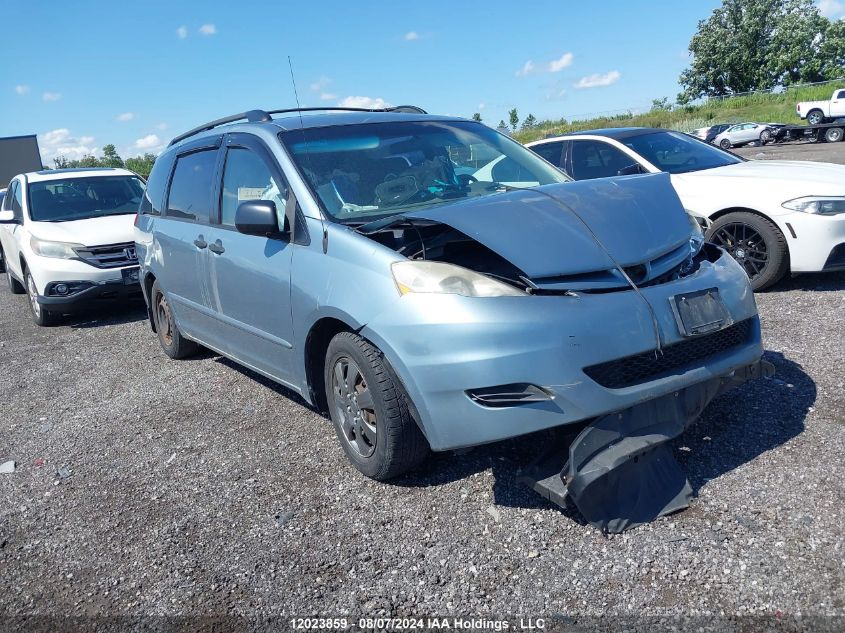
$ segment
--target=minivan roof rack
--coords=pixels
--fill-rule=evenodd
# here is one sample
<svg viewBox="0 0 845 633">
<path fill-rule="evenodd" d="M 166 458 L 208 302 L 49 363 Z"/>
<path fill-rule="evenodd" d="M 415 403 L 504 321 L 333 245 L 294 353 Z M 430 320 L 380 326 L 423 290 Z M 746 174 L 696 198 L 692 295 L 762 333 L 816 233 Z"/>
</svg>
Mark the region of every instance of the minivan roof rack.
<svg viewBox="0 0 845 633">
<path fill-rule="evenodd" d="M 272 120 L 271 115 L 276 114 L 321 111 L 381 112 L 405 113 L 428 114 L 424 109 L 411 105 L 402 105 L 394 107 L 375 109 L 348 107 L 309 107 L 271 110 L 267 111 L 257 109 L 217 119 L 192 129 L 173 138 L 167 146 L 171 146 L 185 139 L 204 131 L 210 130 L 222 125 L 244 120 L 248 122 L 268 122 Z"/>
</svg>

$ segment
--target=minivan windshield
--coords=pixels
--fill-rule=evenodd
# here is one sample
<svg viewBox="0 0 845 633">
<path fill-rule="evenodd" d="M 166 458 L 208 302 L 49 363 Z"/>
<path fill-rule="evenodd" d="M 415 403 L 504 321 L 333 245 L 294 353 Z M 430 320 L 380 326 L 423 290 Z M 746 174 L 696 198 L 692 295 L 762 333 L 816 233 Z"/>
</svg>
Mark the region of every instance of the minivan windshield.
<svg viewBox="0 0 845 633">
<path fill-rule="evenodd" d="M 67 178 L 30 183 L 28 189 L 30 218 L 34 221 L 57 222 L 78 220 L 113 215 L 136 213 L 138 209 L 144 189 L 143 182 L 136 176 L 90 176 L 88 177 Z"/>
<path fill-rule="evenodd" d="M 686 173 L 740 163 L 742 159 L 717 147 L 679 132 L 669 131 L 657 131 L 649 133 L 625 138 L 622 142 L 663 172 L 674 174 Z"/>
<path fill-rule="evenodd" d="M 441 205 L 467 198 L 485 196 L 503 192 L 509 187 L 527 187 L 564 182 L 569 178 L 520 144 L 480 123 L 464 121 L 401 121 L 310 128 L 281 133 L 282 139 L 324 210 L 335 220 L 342 223 L 358 224 L 428 206 Z"/>
</svg>

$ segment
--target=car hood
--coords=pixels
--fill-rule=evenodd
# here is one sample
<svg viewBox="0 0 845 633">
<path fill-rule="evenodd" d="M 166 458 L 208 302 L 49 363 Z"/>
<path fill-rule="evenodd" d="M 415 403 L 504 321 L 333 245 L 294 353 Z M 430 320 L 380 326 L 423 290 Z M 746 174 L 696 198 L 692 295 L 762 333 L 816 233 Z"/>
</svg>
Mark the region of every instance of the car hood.
<svg viewBox="0 0 845 633">
<path fill-rule="evenodd" d="M 134 213 L 61 222 L 33 222 L 30 226 L 30 233 L 39 239 L 53 241 L 57 241 L 81 244 L 87 246 L 95 246 L 130 242 L 134 242 Z"/>
<path fill-rule="evenodd" d="M 845 165 L 804 161 L 754 160 L 747 162 L 677 175 L 673 177 L 692 183 L 704 181 L 714 181 L 722 179 L 732 186 L 740 185 L 744 188 L 761 188 L 770 193 L 773 189 L 787 189 L 791 198 L 807 195 L 825 194 L 845 195 Z"/>
<path fill-rule="evenodd" d="M 613 262 L 596 240 L 600 241 L 618 263 L 625 267 L 643 263 L 676 250 L 690 240 L 691 226 L 666 173 L 564 183 L 471 199 L 436 208 L 404 213 L 405 217 L 414 217 L 449 225 L 486 246 L 515 265 L 531 278 L 544 278 L 585 273 L 614 268 Z M 573 210 L 585 221 L 589 228 L 577 218 Z"/>
</svg>

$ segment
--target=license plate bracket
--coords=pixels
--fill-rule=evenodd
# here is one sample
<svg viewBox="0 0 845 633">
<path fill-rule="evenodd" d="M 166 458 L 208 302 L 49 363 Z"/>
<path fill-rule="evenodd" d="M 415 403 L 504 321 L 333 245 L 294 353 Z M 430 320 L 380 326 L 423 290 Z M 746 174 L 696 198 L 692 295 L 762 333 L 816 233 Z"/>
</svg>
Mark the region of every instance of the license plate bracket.
<svg viewBox="0 0 845 633">
<path fill-rule="evenodd" d="M 692 337 L 708 334 L 722 329 L 731 325 L 733 321 L 719 293 L 718 288 L 710 288 L 702 290 L 673 296 L 670 301 L 680 331 L 683 336 Z"/>
<path fill-rule="evenodd" d="M 139 267 L 135 267 L 131 268 L 126 268 L 121 270 L 123 282 L 126 285 L 133 285 L 139 283 Z"/>
</svg>

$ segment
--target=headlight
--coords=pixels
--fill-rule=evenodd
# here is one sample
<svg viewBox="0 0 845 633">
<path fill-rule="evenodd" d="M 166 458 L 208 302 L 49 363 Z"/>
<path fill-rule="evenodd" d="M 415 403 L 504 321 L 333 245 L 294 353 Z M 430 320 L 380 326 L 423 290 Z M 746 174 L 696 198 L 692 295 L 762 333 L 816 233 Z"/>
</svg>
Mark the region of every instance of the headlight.
<svg viewBox="0 0 845 633">
<path fill-rule="evenodd" d="M 845 196 L 808 196 L 787 201 L 782 204 L 783 207 L 791 210 L 820 215 L 835 215 L 845 213 Z"/>
<path fill-rule="evenodd" d="M 691 226 L 690 247 L 693 255 L 696 255 L 700 250 L 705 240 L 705 239 L 701 222 L 707 222 L 707 220 L 699 217 L 687 212 L 687 216 Z"/>
<path fill-rule="evenodd" d="M 404 261 L 393 263 L 391 267 L 392 274 L 400 294 L 421 293 L 455 294 L 471 297 L 519 296 L 528 296 L 525 292 L 504 283 L 456 265 L 441 262 L 423 261 Z"/>
<path fill-rule="evenodd" d="M 74 249 L 77 248 L 85 248 L 80 244 L 41 240 L 33 236 L 30 240 L 30 246 L 35 253 L 40 256 L 54 258 L 71 259 L 79 257 Z"/>
</svg>

